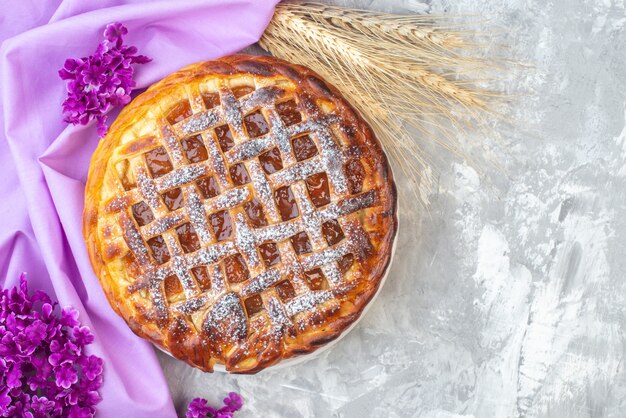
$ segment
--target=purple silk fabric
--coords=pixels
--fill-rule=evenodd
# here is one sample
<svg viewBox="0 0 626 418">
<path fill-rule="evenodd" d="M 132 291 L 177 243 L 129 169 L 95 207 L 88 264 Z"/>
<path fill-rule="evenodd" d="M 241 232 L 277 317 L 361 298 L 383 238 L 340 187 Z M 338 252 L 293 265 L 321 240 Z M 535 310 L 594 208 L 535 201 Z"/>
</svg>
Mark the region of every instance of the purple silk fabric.
<svg viewBox="0 0 626 418">
<path fill-rule="evenodd" d="M 185 65 L 235 52 L 257 41 L 271 17 L 276 0 L 145 1 L 141 0 L 0 0 L 0 114 L 0 255 L 0 284 L 5 287 L 16 285 L 20 272 L 27 270 L 31 289 L 40 288 L 55 296 L 62 306 L 71 304 L 79 311 L 81 321 L 91 327 L 97 338 L 91 351 L 105 361 L 103 400 L 98 406 L 98 417 L 167 417 L 175 415 L 167 385 L 151 345 L 135 336 L 110 307 L 90 266 L 82 235 L 82 219 L 84 189 L 90 158 L 98 143 L 95 124 L 73 127 L 62 123 L 61 106 L 65 93 L 65 83 L 56 75 L 66 58 L 91 55 L 101 40 L 106 24 L 120 20 L 130 30 L 123 40 L 154 60 L 150 63 L 136 66 L 137 88 L 144 88 Z M 109 123 L 117 114 L 110 113 Z"/>
</svg>

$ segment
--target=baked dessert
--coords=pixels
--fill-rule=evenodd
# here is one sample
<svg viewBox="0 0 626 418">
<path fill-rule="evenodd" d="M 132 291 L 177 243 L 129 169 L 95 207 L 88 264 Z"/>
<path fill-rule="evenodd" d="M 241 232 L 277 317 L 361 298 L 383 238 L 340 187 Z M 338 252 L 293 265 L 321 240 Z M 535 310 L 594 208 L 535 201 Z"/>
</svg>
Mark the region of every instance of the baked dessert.
<svg viewBox="0 0 626 418">
<path fill-rule="evenodd" d="M 358 317 L 377 290 L 390 261 L 397 226 L 395 186 L 385 154 L 368 125 L 334 87 L 307 68 L 270 57 L 237 55 L 189 66 L 150 87 L 123 110 L 93 155 L 86 188 L 83 232 L 93 267 L 111 304 L 137 334 L 205 372 L 222 363 L 229 372 L 254 373 L 284 359 L 312 351 L 338 337 Z"/>
</svg>

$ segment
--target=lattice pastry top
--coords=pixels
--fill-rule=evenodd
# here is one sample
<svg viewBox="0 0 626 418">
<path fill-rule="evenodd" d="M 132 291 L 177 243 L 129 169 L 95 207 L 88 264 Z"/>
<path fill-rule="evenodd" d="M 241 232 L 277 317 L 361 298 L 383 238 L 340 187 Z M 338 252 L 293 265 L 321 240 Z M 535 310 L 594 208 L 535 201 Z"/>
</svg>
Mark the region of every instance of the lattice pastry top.
<svg viewBox="0 0 626 418">
<path fill-rule="evenodd" d="M 210 372 L 215 364 L 224 364 L 229 372 L 254 373 L 283 359 L 312 351 L 333 339 L 356 320 L 377 289 L 390 260 L 397 225 L 395 188 L 387 160 L 371 129 L 338 92 L 309 69 L 269 57 L 237 55 L 189 66 L 154 85 L 123 110 L 93 155 L 86 190 L 84 233 L 92 265 L 113 308 L 125 319 L 133 331 L 194 366 Z"/>
</svg>

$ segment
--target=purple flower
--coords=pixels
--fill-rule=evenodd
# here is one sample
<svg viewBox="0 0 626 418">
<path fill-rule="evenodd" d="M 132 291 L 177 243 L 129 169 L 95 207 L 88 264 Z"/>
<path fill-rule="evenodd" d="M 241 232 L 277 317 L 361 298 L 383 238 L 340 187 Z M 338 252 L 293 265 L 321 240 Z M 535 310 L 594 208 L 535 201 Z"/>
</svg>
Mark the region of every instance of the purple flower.
<svg viewBox="0 0 626 418">
<path fill-rule="evenodd" d="M 64 364 L 59 367 L 55 369 L 56 375 L 55 383 L 60 386 L 68 390 L 70 386 L 78 381 L 78 375 L 72 364 Z"/>
<path fill-rule="evenodd" d="M 89 85 L 89 87 L 94 88 L 98 86 L 105 81 L 106 81 L 106 77 L 104 73 L 105 69 L 98 65 L 92 64 L 82 71 L 81 76 L 82 74 L 82 81 L 84 85 Z"/>
<path fill-rule="evenodd" d="M 208 405 L 208 400 L 200 398 L 195 398 L 189 403 L 188 410 L 186 414 L 186 418 L 204 418 L 210 413 L 213 415 L 218 411 L 212 407 Z"/>
<path fill-rule="evenodd" d="M 114 22 L 116 23 L 108 24 L 104 32 L 104 35 L 106 39 L 113 42 L 120 38 L 124 35 L 128 33 L 127 27 L 122 26 L 124 25 L 118 22 Z"/>
<path fill-rule="evenodd" d="M 123 106 L 131 101 L 130 93 L 136 84 L 133 79 L 134 71 L 132 64 L 143 64 L 152 60 L 148 57 L 137 54 L 137 47 L 123 45 L 123 36 L 129 32 L 120 22 L 108 24 L 104 32 L 105 40 L 99 44 L 93 55 L 79 59 L 68 58 L 58 73 L 60 78 L 67 81 L 67 96 L 63 103 L 64 121 L 68 123 L 85 125 L 91 121 L 96 119 L 98 135 L 102 137 L 106 135 L 107 130 L 105 113 L 112 107 Z"/>
<path fill-rule="evenodd" d="M 102 359 L 92 354 L 91 356 L 83 358 L 81 362 L 82 370 L 84 374 L 88 380 L 93 380 L 102 373 L 103 369 L 103 363 Z"/>
<path fill-rule="evenodd" d="M 44 415 L 52 411 L 55 405 L 54 401 L 49 400 L 45 397 L 39 397 L 36 395 L 32 397 L 31 406 L 32 409 L 36 414 L 40 414 Z"/>
<path fill-rule="evenodd" d="M 223 399 L 224 406 L 225 407 L 221 409 L 226 409 L 226 408 L 232 412 L 234 412 L 240 410 L 243 404 L 243 400 L 242 399 L 238 394 L 234 392 L 230 392 L 227 397 Z"/>
<path fill-rule="evenodd" d="M 21 386 L 21 381 L 22 373 L 19 362 L 18 365 L 14 363 L 11 367 L 9 371 L 6 376 L 6 384 L 8 388 L 16 388 Z"/>
<path fill-rule="evenodd" d="M 24 330 L 24 335 L 29 343 L 35 346 L 39 345 L 43 339 L 45 339 L 47 332 L 47 328 L 45 323 L 40 320 L 35 320 L 31 325 L 27 326 Z"/>
<path fill-rule="evenodd" d="M 101 116 L 97 117 L 97 133 L 100 138 L 102 138 L 107 135 L 105 134 L 108 132 L 108 128 L 106 124 L 106 116 Z"/>
<path fill-rule="evenodd" d="M 207 417 L 212 418 L 228 418 L 233 417 L 234 412 L 240 410 L 243 404 L 242 398 L 236 392 L 230 392 L 227 397 L 223 399 L 224 406 L 217 410 L 209 405 L 206 399 L 198 398 L 194 398 L 190 403 L 186 414 L 186 418 L 203 418 Z"/>
<path fill-rule="evenodd" d="M 12 402 L 12 398 L 8 395 L 9 390 L 10 389 L 6 388 L 4 390 L 0 391 L 0 411 L 1 413 L 5 413 L 8 409 L 8 407 L 11 403 Z"/>
<path fill-rule="evenodd" d="M 102 398 L 101 398 L 100 394 L 96 391 L 91 391 L 83 393 L 83 398 L 85 406 L 86 405 L 95 405 L 100 402 Z"/>
<path fill-rule="evenodd" d="M 102 359 L 85 353 L 85 347 L 93 342 L 93 336 L 89 329 L 79 324 L 77 311 L 71 308 L 58 309 L 58 305 L 52 302 L 49 296 L 42 292 L 29 295 L 26 277 L 22 275 L 19 286 L 15 288 L 0 290 L 0 416 L 18 416 L 31 418 L 49 416 L 91 417 L 96 412 L 94 407 L 101 399 L 98 391 L 102 384 Z M 74 63 L 67 63 L 69 69 Z"/>
<path fill-rule="evenodd" d="M 59 323 L 62 325 L 69 327 L 73 327 L 79 325 L 78 318 L 78 312 L 74 308 L 70 307 L 64 307 L 61 312 L 61 317 Z"/>
<path fill-rule="evenodd" d="M 73 329 L 74 338 L 76 343 L 80 346 L 91 344 L 94 340 L 94 336 L 91 333 L 88 327 L 82 326 L 84 327 L 75 326 Z"/>
<path fill-rule="evenodd" d="M 44 303 L 41 308 L 42 318 L 44 322 L 48 323 L 54 318 L 53 314 L 54 308 L 54 306 L 49 303 Z"/>
<path fill-rule="evenodd" d="M 70 409 L 69 413 L 68 418 L 89 418 L 93 417 L 93 414 L 91 410 L 87 408 L 83 408 L 78 406 L 72 406 Z"/>
</svg>

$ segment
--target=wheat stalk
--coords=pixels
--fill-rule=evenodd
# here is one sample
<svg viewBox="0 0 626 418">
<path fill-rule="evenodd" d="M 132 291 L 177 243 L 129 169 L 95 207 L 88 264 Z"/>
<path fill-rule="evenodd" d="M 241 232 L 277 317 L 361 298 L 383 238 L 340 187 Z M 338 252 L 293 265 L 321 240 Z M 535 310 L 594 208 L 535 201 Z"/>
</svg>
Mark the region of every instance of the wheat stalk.
<svg viewBox="0 0 626 418">
<path fill-rule="evenodd" d="M 411 137 L 407 128 L 412 127 L 453 152 L 459 153 L 455 139 L 458 129 L 463 129 L 469 120 L 480 120 L 485 112 L 490 112 L 489 104 L 494 94 L 476 87 L 474 83 L 461 79 L 462 75 L 482 70 L 491 65 L 484 60 L 470 57 L 466 52 L 477 46 L 470 42 L 471 34 L 462 30 L 444 18 L 421 15 L 399 15 L 348 9 L 316 3 L 281 3 L 276 6 L 275 14 L 260 41 L 262 47 L 276 56 L 311 68 L 333 82 L 353 103 L 368 121 L 392 158 L 417 186 L 415 191 L 425 206 L 433 184 L 433 175 L 426 157 L 415 139 Z"/>
</svg>

